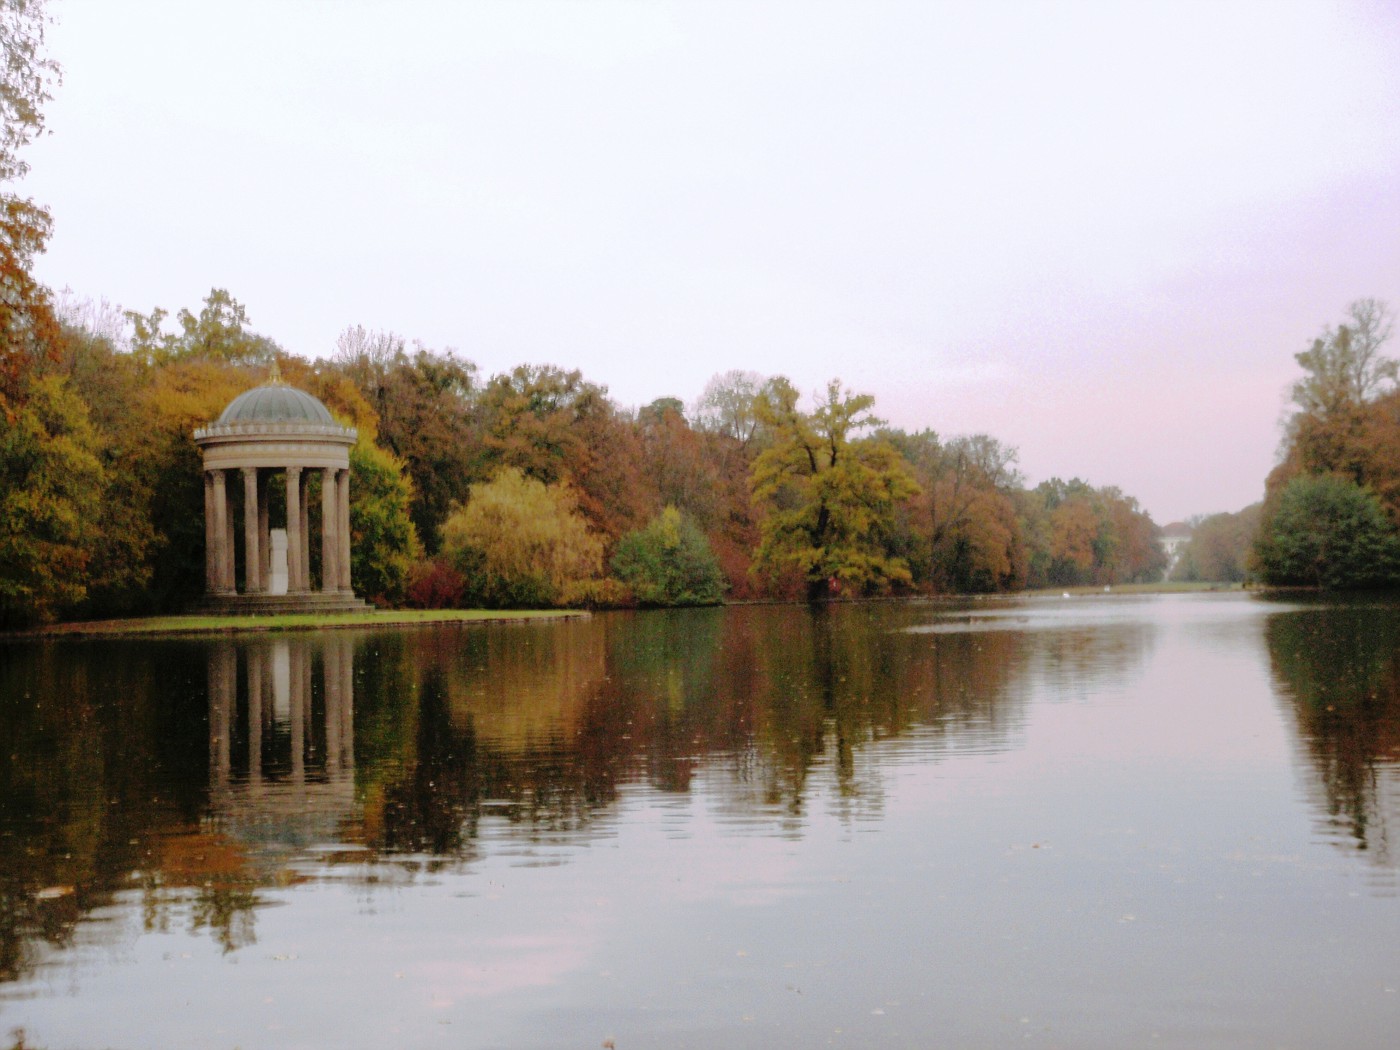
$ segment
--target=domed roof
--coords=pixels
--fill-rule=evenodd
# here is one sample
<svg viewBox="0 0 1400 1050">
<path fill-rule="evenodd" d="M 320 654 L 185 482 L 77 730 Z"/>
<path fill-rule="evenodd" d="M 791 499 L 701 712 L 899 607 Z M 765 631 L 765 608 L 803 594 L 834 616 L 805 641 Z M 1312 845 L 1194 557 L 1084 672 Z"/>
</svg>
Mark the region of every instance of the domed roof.
<svg viewBox="0 0 1400 1050">
<path fill-rule="evenodd" d="M 322 402 L 313 396 L 279 381 L 275 381 L 247 391 L 236 397 L 224 410 L 216 422 L 219 426 L 244 423 L 282 423 L 336 426 L 336 422 Z"/>
</svg>

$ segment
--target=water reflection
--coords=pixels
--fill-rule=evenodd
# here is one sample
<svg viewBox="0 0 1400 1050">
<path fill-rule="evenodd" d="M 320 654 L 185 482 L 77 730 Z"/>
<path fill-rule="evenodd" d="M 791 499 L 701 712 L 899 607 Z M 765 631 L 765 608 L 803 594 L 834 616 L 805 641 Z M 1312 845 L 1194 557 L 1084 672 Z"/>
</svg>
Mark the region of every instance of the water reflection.
<svg viewBox="0 0 1400 1050">
<path fill-rule="evenodd" d="M 1400 612 L 1393 605 L 1358 605 L 1311 608 L 1272 617 L 1268 622 L 1267 636 L 1272 668 L 1296 725 L 1298 745 L 1306 760 L 1310 793 L 1320 813 L 1323 837 L 1362 852 L 1379 866 L 1393 869 L 1398 861 L 1396 837 L 1400 834 L 1400 659 Z"/>
<path fill-rule="evenodd" d="M 560 1045 L 577 1040 L 751 1046 L 822 1039 L 843 1028 L 861 1045 L 1003 1045 L 1043 1031 L 1065 1045 L 1325 1042 L 1324 1027 L 1352 1046 L 1393 1029 L 1392 944 L 1388 891 L 1354 894 L 1355 872 L 1392 873 L 1400 709 L 1397 610 L 1276 606 L 1237 597 L 1136 601 L 1084 600 L 623 613 L 564 623 L 185 641 L 0 645 L 0 1031 L 23 1024 L 45 1045 Z M 140 1035 L 111 1025 L 135 1014 L 162 1018 Z M 1307 775 L 1308 797 L 1296 797 L 1296 767 Z"/>
<path fill-rule="evenodd" d="M 905 747 L 929 756 L 956 750 L 995 751 L 1012 745 L 1026 701 L 1027 640 L 1017 633 L 933 638 L 904 630 L 927 617 L 918 608 L 858 607 L 817 613 L 781 608 L 623 614 L 546 626 L 234 640 L 11 645 L 0 670 L 0 732 L 10 759 L 0 776 L 0 979 L 13 980 L 32 965 L 34 946 L 70 944 L 78 920 L 127 893 L 140 894 L 144 928 L 207 930 L 227 951 L 253 942 L 259 891 L 305 879 L 305 853 L 311 847 L 351 851 L 355 864 L 393 857 L 426 869 L 472 862 L 486 823 L 527 849 L 562 835 L 576 841 L 608 832 L 606 816 L 626 783 L 684 795 L 702 774 L 723 819 L 800 833 L 813 775 L 831 779 L 840 810 L 852 820 L 877 816 L 882 806 L 881 764 L 860 759 L 869 745 Z"/>
</svg>

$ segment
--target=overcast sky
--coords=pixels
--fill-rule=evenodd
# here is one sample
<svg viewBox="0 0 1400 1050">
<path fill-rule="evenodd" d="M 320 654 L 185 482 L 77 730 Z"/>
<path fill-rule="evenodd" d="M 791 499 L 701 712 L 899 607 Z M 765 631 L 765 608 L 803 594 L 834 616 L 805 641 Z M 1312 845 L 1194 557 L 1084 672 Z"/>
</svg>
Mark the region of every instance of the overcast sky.
<svg viewBox="0 0 1400 1050">
<path fill-rule="evenodd" d="M 225 287 L 246 306 L 254 328 L 298 355 L 327 356 L 344 327 L 359 324 L 460 352 L 488 375 L 527 361 L 578 368 L 626 407 L 673 395 L 691 403 L 714 374 L 734 368 L 785 375 L 810 392 L 834 377 L 877 398 L 877 411 L 895 425 L 950 434 L 985 431 L 1018 448 L 1029 482 L 1073 474 L 1135 494 L 1159 522 L 1254 502 L 1273 461 L 1295 354 L 1360 296 L 1400 303 L 1400 4 L 1380 2 L 1134 3 L 624 2 L 170 2 L 54 0 L 50 49 L 66 72 L 23 191 L 51 207 L 57 230 L 38 272 L 50 285 L 133 309 L 197 307 L 211 287 Z"/>
</svg>

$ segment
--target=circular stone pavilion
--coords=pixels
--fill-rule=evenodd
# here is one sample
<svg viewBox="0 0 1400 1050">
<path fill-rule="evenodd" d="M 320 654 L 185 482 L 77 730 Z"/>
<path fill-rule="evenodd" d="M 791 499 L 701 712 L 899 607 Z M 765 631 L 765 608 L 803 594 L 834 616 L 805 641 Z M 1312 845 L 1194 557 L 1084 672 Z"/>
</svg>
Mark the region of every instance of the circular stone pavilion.
<svg viewBox="0 0 1400 1050">
<path fill-rule="evenodd" d="M 319 399 L 284 383 L 274 374 L 272 381 L 236 396 L 214 423 L 194 431 L 194 441 L 202 449 L 205 493 L 206 595 L 202 608 L 208 612 L 241 613 L 359 610 L 368 606 L 354 595 L 350 584 L 349 450 L 356 440 L 357 430 L 339 425 Z M 313 527 L 318 528 L 320 556 L 312 566 Z M 319 475 L 319 500 L 308 498 L 313 475 Z M 282 527 L 273 527 L 274 503 Z"/>
</svg>

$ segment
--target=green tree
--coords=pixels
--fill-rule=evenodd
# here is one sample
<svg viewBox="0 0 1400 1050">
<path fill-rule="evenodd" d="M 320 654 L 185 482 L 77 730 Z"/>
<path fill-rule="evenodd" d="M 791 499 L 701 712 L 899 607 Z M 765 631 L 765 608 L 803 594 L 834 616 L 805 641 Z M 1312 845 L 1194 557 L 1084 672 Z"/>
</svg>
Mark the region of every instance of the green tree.
<svg viewBox="0 0 1400 1050">
<path fill-rule="evenodd" d="M 809 601 L 828 597 L 835 587 L 864 592 L 912 581 L 905 559 L 889 553 L 886 542 L 899 505 L 919 491 L 906 463 L 887 440 L 855 437 L 857 431 L 878 426 L 881 421 L 870 415 L 874 397 L 847 393 L 835 379 L 810 415 L 797 410 L 798 392 L 783 378 L 772 382 L 756 402 L 759 419 L 772 432 L 772 444 L 755 460 L 750 479 L 753 498 L 765 511 L 753 570 L 777 579 L 792 571 L 803 581 Z"/>
<path fill-rule="evenodd" d="M 382 603 L 391 604 L 403 598 L 411 568 L 423 552 L 410 514 L 412 484 L 405 475 L 401 461 L 362 435 L 350 452 L 351 484 L 350 520 L 352 585 L 357 592 Z"/>
<path fill-rule="evenodd" d="M 470 595 L 486 607 L 553 606 L 565 599 L 570 586 L 599 576 L 602 562 L 602 543 L 588 528 L 577 508 L 577 498 L 567 483 L 550 486 L 513 468 L 505 468 L 490 482 L 471 486 L 468 503 L 450 513 L 442 528 L 442 555 L 467 578 Z"/>
<path fill-rule="evenodd" d="M 124 315 L 132 326 L 132 349 L 138 357 L 150 363 L 163 364 L 192 358 L 238 365 L 270 365 L 281 353 L 280 348 L 271 340 L 250 330 L 246 309 L 224 289 L 213 288 L 198 315 L 182 307 L 177 316 L 179 332 L 167 332 L 163 326 L 167 313 L 158 307 L 147 316 L 128 310 Z"/>
<path fill-rule="evenodd" d="M 0 626 L 17 626 L 50 620 L 85 597 L 90 559 L 99 537 L 99 524 L 105 478 L 97 454 L 97 437 L 90 424 L 86 408 L 59 375 L 34 376 L 24 385 L 20 407 L 9 416 L 0 414 Z"/>
<path fill-rule="evenodd" d="M 618 544 L 610 565 L 616 578 L 630 587 L 637 600 L 644 605 L 677 606 L 717 604 L 722 599 L 725 585 L 723 573 L 704 535 L 692 521 L 671 505 L 642 529 L 628 533 Z"/>
<path fill-rule="evenodd" d="M 1273 507 L 1268 508 L 1255 549 L 1265 581 L 1276 584 L 1303 584 L 1335 589 L 1387 586 L 1400 582 L 1400 538 L 1374 494 L 1348 478 L 1331 475 L 1299 475 L 1286 484 Z"/>
</svg>

